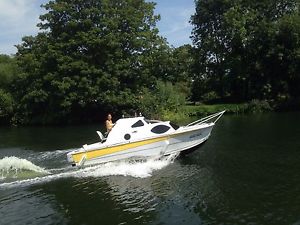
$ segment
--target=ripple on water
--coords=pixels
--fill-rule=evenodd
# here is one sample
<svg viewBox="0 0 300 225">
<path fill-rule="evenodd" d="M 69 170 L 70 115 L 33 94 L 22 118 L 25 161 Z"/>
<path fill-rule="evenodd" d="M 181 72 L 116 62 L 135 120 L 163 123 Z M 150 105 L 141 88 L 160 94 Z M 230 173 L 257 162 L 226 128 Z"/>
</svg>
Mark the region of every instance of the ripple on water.
<svg viewBox="0 0 300 225">
<path fill-rule="evenodd" d="M 55 223 L 64 224 L 68 221 L 60 213 L 55 202 L 55 198 L 49 194 L 45 194 L 42 190 L 38 189 L 34 190 L 26 190 L 24 189 L 20 190 L 14 189 L 10 189 L 5 192 L 0 194 L 0 206 L 1 224 L 5 225 L 12 224 L 20 225 L 25 224 L 32 224 L 33 220 L 37 224 L 48 224 Z"/>
</svg>

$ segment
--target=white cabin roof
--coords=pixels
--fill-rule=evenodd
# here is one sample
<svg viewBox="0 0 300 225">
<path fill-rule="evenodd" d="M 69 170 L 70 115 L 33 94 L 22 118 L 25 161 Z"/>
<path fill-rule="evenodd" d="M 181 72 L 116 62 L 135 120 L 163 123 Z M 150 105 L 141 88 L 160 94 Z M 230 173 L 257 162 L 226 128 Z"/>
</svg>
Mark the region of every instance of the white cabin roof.
<svg viewBox="0 0 300 225">
<path fill-rule="evenodd" d="M 107 144 L 114 144 L 124 142 L 129 142 L 152 137 L 160 136 L 163 134 L 167 134 L 171 133 L 176 130 L 171 126 L 169 121 L 164 122 L 162 121 L 155 121 L 147 120 L 143 117 L 134 117 L 132 118 L 122 118 L 116 121 L 114 126 L 108 135 L 106 140 Z"/>
</svg>

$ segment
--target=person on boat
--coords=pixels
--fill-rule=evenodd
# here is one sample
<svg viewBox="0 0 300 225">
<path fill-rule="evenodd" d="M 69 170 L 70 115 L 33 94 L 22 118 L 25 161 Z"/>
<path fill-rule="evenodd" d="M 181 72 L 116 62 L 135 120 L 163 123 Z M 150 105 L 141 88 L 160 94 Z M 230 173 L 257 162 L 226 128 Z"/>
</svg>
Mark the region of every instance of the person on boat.
<svg viewBox="0 0 300 225">
<path fill-rule="evenodd" d="M 106 125 L 107 133 L 109 133 L 112 129 L 112 128 L 114 125 L 112 121 L 112 115 L 110 114 L 107 115 Z"/>
</svg>

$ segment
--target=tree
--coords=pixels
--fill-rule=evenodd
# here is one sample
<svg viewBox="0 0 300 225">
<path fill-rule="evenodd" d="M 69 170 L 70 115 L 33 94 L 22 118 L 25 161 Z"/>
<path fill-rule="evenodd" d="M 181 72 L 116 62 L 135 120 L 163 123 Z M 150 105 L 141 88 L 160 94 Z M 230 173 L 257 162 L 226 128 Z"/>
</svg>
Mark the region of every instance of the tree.
<svg viewBox="0 0 300 225">
<path fill-rule="evenodd" d="M 191 70 L 194 58 L 193 57 L 193 49 L 191 45 L 187 44 L 176 48 L 173 48 L 171 52 L 169 58 L 173 61 L 167 64 L 171 67 L 171 71 L 169 76 L 167 80 L 173 82 L 173 83 L 180 82 L 185 82 L 190 83 L 192 78 L 192 70 Z"/>
<path fill-rule="evenodd" d="M 195 85 L 204 86 L 202 91 L 206 92 L 210 90 L 214 90 L 221 97 L 231 96 L 234 100 L 249 100 L 254 98 L 265 99 L 276 99 L 279 94 L 290 94 L 294 95 L 293 86 L 289 81 L 291 79 L 295 82 L 299 70 L 292 66 L 300 60 L 297 53 L 299 50 L 299 0 L 277 0 L 247 1 L 235 0 L 231 1 L 223 0 L 200 0 L 196 2 L 196 13 L 192 18 L 192 22 L 194 26 L 192 37 L 194 43 L 196 47 L 196 55 L 194 68 L 196 72 Z M 200 98 L 199 93 L 193 93 Z"/>
<path fill-rule="evenodd" d="M 7 124 L 9 123 L 14 112 L 15 102 L 12 92 L 13 83 L 17 77 L 18 72 L 19 74 L 19 69 L 17 66 L 15 58 L 11 57 L 7 55 L 0 55 L 0 123 L 4 123 Z"/>
<path fill-rule="evenodd" d="M 115 112 L 123 109 L 135 107 L 137 103 L 140 90 L 144 87 L 155 83 L 157 77 L 161 76 L 160 71 L 155 71 L 160 62 L 156 60 L 157 55 L 164 54 L 167 45 L 165 40 L 159 36 L 156 23 L 160 16 L 154 15 L 154 3 L 137 0 L 53 0 L 43 6 L 47 12 L 39 18 L 43 21 L 37 25 L 41 29 L 36 37 L 24 37 L 22 44 L 18 45 L 17 59 L 24 72 L 20 77 L 18 84 L 20 103 L 20 116 L 32 121 L 34 117 L 38 122 L 62 122 L 67 118 L 73 120 L 88 119 L 92 120 L 109 111 Z"/>
<path fill-rule="evenodd" d="M 142 105 L 140 105 L 139 110 L 148 117 L 153 117 L 157 119 L 162 119 L 167 114 L 171 112 L 179 113 L 181 106 L 185 104 L 186 99 L 187 95 L 182 91 L 182 87 L 178 83 L 174 85 L 170 82 L 165 82 L 158 80 L 156 84 L 151 88 L 144 88 L 140 96 Z"/>
</svg>

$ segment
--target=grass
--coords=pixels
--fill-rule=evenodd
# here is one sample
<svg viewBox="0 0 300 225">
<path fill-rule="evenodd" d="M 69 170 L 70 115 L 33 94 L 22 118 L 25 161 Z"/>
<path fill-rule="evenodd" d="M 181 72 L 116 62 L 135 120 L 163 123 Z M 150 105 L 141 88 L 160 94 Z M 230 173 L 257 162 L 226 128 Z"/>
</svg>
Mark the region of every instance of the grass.
<svg viewBox="0 0 300 225">
<path fill-rule="evenodd" d="M 164 110 L 161 115 L 161 119 L 165 120 L 169 120 L 179 124 L 183 124 L 192 121 L 195 117 L 199 118 L 221 111 L 226 110 L 226 114 L 237 114 L 256 113 L 260 113 L 266 111 L 272 111 L 271 107 L 263 102 L 258 101 L 258 102 L 253 101 L 249 103 L 229 104 L 217 104 L 209 105 L 205 104 L 195 105 L 186 105 L 182 106 L 176 111 Z"/>
<path fill-rule="evenodd" d="M 243 103 L 239 104 L 220 104 L 208 105 L 204 104 L 198 105 L 187 105 L 182 107 L 182 109 L 185 113 L 187 115 L 191 117 L 192 116 L 204 116 L 215 113 L 221 111 L 226 110 L 226 113 L 238 114 L 247 112 L 248 106 L 248 104 L 246 103 Z"/>
</svg>

